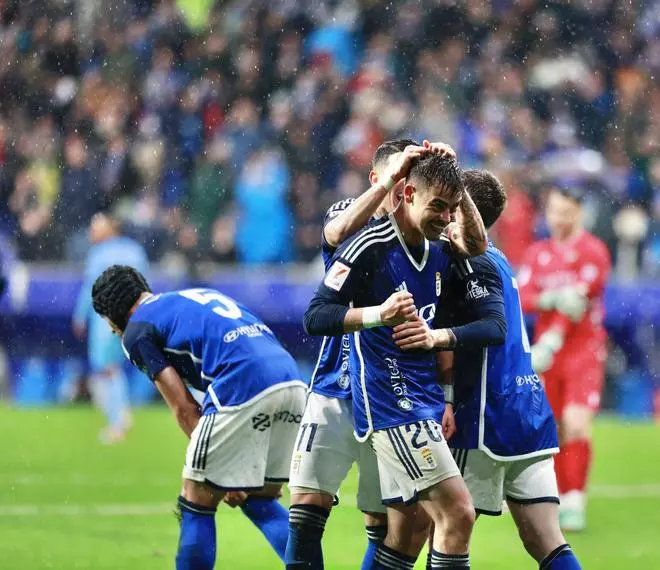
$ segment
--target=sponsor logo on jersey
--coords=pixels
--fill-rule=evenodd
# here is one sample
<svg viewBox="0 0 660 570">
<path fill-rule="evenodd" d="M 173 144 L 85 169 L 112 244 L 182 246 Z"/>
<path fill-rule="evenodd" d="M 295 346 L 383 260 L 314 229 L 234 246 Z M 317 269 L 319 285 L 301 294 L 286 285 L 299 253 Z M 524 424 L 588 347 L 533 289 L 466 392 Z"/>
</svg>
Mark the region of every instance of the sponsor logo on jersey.
<svg viewBox="0 0 660 570">
<path fill-rule="evenodd" d="M 324 283 L 327 287 L 336 291 L 340 291 L 349 275 L 351 268 L 339 261 L 335 261 L 325 277 Z"/>
<path fill-rule="evenodd" d="M 436 308 L 436 303 L 432 303 L 421 307 L 418 311 L 418 316 L 424 320 L 431 326 L 433 320 L 435 316 Z"/>
<path fill-rule="evenodd" d="M 412 402 L 407 398 L 405 397 L 398 400 L 397 404 L 400 409 L 404 411 L 408 411 L 412 410 L 413 406 Z"/>
<path fill-rule="evenodd" d="M 390 375 L 390 382 L 394 395 L 400 398 L 398 402 L 398 406 L 405 411 L 412 409 L 412 404 L 407 397 L 408 392 L 406 383 L 398 365 L 398 362 L 396 358 L 386 357 L 385 359 Z"/>
<path fill-rule="evenodd" d="M 466 299 L 469 300 L 476 300 L 490 296 L 486 286 L 481 286 L 476 279 L 468 281 Z"/>
<path fill-rule="evenodd" d="M 255 337 L 263 336 L 264 331 L 265 333 L 273 334 L 269 327 L 264 324 L 255 324 L 251 325 L 245 325 L 229 331 L 223 336 L 223 340 L 225 343 L 229 343 L 233 342 L 242 336 Z"/>
<path fill-rule="evenodd" d="M 517 376 L 516 379 L 516 383 L 519 387 L 526 386 L 530 386 L 532 391 L 536 391 L 542 388 L 540 377 L 536 373 L 531 375 Z"/>
<path fill-rule="evenodd" d="M 441 274 L 440 272 L 436 272 L 435 283 L 435 289 L 436 297 L 439 297 L 441 294 Z"/>
<path fill-rule="evenodd" d="M 264 413 L 260 413 L 255 416 L 253 416 L 252 421 L 252 427 L 256 430 L 262 432 L 266 430 L 271 427 L 271 423 L 269 414 Z"/>
</svg>

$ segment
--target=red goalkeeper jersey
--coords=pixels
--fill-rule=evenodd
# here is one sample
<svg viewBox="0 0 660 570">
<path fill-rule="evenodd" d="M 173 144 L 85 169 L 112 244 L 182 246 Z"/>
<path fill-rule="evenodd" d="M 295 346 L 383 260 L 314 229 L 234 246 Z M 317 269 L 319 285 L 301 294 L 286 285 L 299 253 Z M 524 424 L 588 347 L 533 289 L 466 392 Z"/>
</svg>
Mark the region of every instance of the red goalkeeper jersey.
<svg viewBox="0 0 660 570">
<path fill-rule="evenodd" d="M 535 339 L 551 328 L 558 327 L 563 331 L 565 340 L 564 346 L 569 347 L 580 341 L 606 340 L 606 334 L 603 323 L 604 318 L 603 291 L 611 270 L 611 259 L 608 249 L 600 239 L 586 231 L 582 231 L 570 240 L 562 242 L 552 239 L 537 241 L 527 250 L 517 278 L 519 285 L 523 312 L 539 312 L 535 333 Z M 588 307 L 581 320 L 576 323 L 556 310 L 540 311 L 536 308 L 537 297 L 542 292 L 582 283 L 587 291 Z"/>
</svg>

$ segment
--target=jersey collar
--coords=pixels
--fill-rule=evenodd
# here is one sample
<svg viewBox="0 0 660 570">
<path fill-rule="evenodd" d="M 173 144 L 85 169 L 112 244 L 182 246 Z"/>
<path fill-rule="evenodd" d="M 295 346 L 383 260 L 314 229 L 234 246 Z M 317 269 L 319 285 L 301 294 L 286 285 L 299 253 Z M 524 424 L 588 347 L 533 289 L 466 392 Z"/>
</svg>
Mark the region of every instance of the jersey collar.
<svg viewBox="0 0 660 570">
<path fill-rule="evenodd" d="M 404 240 L 393 214 L 392 213 L 387 216 L 395 230 L 396 234 L 403 249 L 412 265 L 419 271 L 423 270 L 427 262 L 429 254 L 429 241 L 424 237 L 424 253 L 420 264 L 418 263 L 413 256 Z"/>
</svg>

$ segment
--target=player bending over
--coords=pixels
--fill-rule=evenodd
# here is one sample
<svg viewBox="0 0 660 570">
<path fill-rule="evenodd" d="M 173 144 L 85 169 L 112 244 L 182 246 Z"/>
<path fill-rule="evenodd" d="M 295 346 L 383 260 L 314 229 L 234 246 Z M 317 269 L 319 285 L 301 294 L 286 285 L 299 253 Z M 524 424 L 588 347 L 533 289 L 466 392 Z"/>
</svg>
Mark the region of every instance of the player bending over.
<svg viewBox="0 0 660 570">
<path fill-rule="evenodd" d="M 531 351 L 524 324 L 517 285 L 511 268 L 504 255 L 491 245 L 485 254 L 467 261 L 454 261 L 449 281 L 443 289 L 434 325 L 439 330 L 431 330 L 425 322 L 418 320 L 395 327 L 394 338 L 402 350 L 454 348 L 453 371 L 451 353 L 442 353 L 448 383 L 455 379 L 455 412 L 456 432 L 451 441 L 454 456 L 461 470 L 478 514 L 500 515 L 503 498 L 506 500 L 526 550 L 539 563 L 542 570 L 575 570 L 581 567 L 559 529 L 558 493 L 552 457 L 558 450 L 556 427 L 543 387 L 531 364 Z M 506 195 L 499 181 L 488 171 L 467 170 L 464 177 L 465 184 L 480 212 L 487 227 L 492 226 L 505 207 Z"/>
<path fill-rule="evenodd" d="M 398 349 L 391 338 L 392 326 L 415 317 L 416 311 L 424 318 L 431 319 L 441 290 L 441 277 L 447 274 L 451 260 L 449 241 L 431 242 L 427 238 L 436 239 L 450 222 L 462 198 L 462 184 L 456 160 L 436 156 L 424 157 L 413 165 L 404 184 L 400 206 L 386 218 L 374 223 L 343 244 L 334 255 L 332 265 L 305 314 L 305 327 L 310 334 L 334 336 L 352 331 L 351 386 L 356 435 L 360 441 L 368 441 L 376 453 L 382 500 L 388 507 L 388 532 L 384 543 L 378 546 L 371 568 L 412 568 L 418 553 L 408 541 L 411 531 L 410 505 L 417 502 L 441 531 L 434 540 L 435 568 L 469 568 L 469 540 L 475 514 L 469 495 L 437 422 L 445 411 L 443 392 L 438 382 L 435 358 L 430 354 L 407 354 Z M 475 209 L 476 221 L 470 216 L 466 223 L 483 223 Z"/>
<path fill-rule="evenodd" d="M 122 338 L 122 344 L 132 363 L 150 376 L 175 416 L 180 427 L 190 439 L 183 469 L 183 489 L 178 501 L 181 514 L 181 528 L 176 564 L 177 570 L 209 570 L 213 568 L 216 554 L 215 511 L 225 492 L 238 490 L 252 493 L 242 506 L 243 513 L 262 531 L 281 559 L 286 547 L 288 520 L 287 512 L 278 502 L 282 483 L 287 481 L 292 450 L 303 410 L 306 385 L 301 381 L 295 361 L 281 346 L 270 329 L 246 308 L 228 297 L 212 289 L 190 289 L 154 295 L 142 275 L 131 267 L 115 265 L 106 270 L 94 283 L 92 294 L 94 308 Z M 201 408 L 190 394 L 187 385 L 206 393 Z"/>
<path fill-rule="evenodd" d="M 581 202 L 582 196 L 577 188 L 555 186 L 549 194 L 546 212 L 552 238 L 535 243 L 528 251 L 518 275 L 523 311 L 538 313 L 539 317 L 536 327 L 536 344 L 532 347 L 535 371 L 542 373 L 548 398 L 558 422 L 561 448 L 555 463 L 561 501 L 560 520 L 563 530 L 577 531 L 585 528 L 586 487 L 591 459 L 591 426 L 594 414 L 599 410 L 607 350 L 607 335 L 603 325 L 604 313 L 602 297 L 611 266 L 609 252 L 601 240 L 584 230 Z"/>
</svg>

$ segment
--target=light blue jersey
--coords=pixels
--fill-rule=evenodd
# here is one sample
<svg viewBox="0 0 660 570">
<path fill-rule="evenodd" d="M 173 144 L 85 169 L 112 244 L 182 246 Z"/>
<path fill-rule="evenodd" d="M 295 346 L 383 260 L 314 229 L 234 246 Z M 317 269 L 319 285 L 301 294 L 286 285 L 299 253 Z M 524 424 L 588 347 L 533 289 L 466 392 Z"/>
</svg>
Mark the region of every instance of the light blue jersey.
<svg viewBox="0 0 660 570">
<path fill-rule="evenodd" d="M 172 366 L 188 385 L 206 394 L 202 406 L 205 415 L 227 408 L 237 408 L 286 385 L 305 385 L 302 381 L 295 361 L 280 344 L 269 327 L 244 306 L 219 292 L 211 289 L 189 289 L 150 296 L 139 305 L 130 318 L 123 335 L 122 342 L 129 359 L 153 380 L 165 367 Z"/>
<path fill-rule="evenodd" d="M 94 281 L 98 278 L 105 269 L 114 264 L 130 265 L 143 274 L 147 275 L 148 267 L 148 259 L 142 246 L 130 238 L 124 237 L 115 237 L 94 245 L 90 248 L 86 261 L 83 283 L 78 298 L 73 318 L 76 323 L 87 328 L 88 334 L 88 358 L 92 373 L 97 373 L 113 365 L 122 365 L 125 360 L 120 341 L 100 316 L 93 310 L 91 292 Z"/>
</svg>

